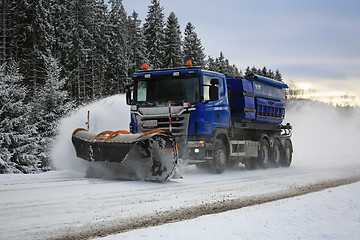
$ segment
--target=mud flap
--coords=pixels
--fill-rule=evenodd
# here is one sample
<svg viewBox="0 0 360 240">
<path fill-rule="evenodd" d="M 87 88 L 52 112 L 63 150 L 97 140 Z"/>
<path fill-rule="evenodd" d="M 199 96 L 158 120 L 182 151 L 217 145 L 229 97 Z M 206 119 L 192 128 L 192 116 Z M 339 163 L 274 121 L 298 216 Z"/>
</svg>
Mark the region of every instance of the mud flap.
<svg viewBox="0 0 360 240">
<path fill-rule="evenodd" d="M 133 180 L 158 181 L 166 181 L 171 179 L 176 173 L 176 167 L 178 156 L 175 139 L 173 135 L 159 130 L 153 131 L 143 134 L 133 134 L 123 131 L 115 131 L 117 132 L 108 131 L 97 134 L 89 132 L 84 129 L 76 129 L 72 136 L 72 140 L 76 153 L 77 157 L 81 158 L 90 162 L 87 175 L 91 177 L 102 177 L 114 179 Z"/>
</svg>

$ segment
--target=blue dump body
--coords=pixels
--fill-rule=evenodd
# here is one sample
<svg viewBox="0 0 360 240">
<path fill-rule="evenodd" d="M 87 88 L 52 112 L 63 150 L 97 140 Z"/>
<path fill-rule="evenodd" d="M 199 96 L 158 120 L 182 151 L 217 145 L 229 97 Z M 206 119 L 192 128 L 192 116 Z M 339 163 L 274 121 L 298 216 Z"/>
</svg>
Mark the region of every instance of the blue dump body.
<svg viewBox="0 0 360 240">
<path fill-rule="evenodd" d="M 231 118 L 234 120 L 262 123 L 273 123 L 277 124 L 282 123 L 285 112 L 284 106 L 285 94 L 285 88 L 289 87 L 282 82 L 256 75 L 252 75 L 246 79 L 240 78 L 227 78 L 227 82 L 231 98 L 230 105 L 231 103 Z"/>
</svg>

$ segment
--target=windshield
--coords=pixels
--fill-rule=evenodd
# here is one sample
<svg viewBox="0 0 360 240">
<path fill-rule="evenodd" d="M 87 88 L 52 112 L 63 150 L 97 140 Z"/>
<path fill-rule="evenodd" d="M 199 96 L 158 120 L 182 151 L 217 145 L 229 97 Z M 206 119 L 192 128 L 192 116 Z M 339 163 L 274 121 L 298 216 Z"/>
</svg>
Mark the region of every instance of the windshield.
<svg viewBox="0 0 360 240">
<path fill-rule="evenodd" d="M 181 104 L 185 102 L 195 103 L 199 102 L 199 77 L 186 78 L 182 78 L 169 76 L 154 76 L 150 79 L 139 79 L 136 84 L 135 99 L 138 104 L 147 105 L 156 105 L 167 104 L 169 100 L 174 104 Z"/>
</svg>

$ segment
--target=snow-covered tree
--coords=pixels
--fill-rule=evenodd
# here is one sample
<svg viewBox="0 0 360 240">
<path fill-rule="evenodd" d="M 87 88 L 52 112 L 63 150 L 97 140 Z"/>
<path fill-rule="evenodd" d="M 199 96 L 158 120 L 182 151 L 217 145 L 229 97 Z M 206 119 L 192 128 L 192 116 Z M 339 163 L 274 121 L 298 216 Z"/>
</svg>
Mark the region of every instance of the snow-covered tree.
<svg viewBox="0 0 360 240">
<path fill-rule="evenodd" d="M 39 85 L 43 84 L 44 66 L 47 57 L 51 51 L 51 47 L 55 40 L 54 37 L 54 29 L 51 23 L 51 1 L 47 0 L 37 0 L 35 1 L 14 1 L 17 3 L 12 3 L 11 26 L 14 29 L 9 37 L 12 46 L 14 46 L 11 50 L 10 54 L 11 58 L 18 60 L 20 71 L 24 77 L 23 81 L 29 88 L 29 93 L 33 95 Z"/>
<path fill-rule="evenodd" d="M 268 77 L 268 71 L 266 67 L 264 66 L 262 70 L 261 71 L 260 75 L 267 77 Z"/>
<path fill-rule="evenodd" d="M 164 56 L 163 67 L 178 67 L 182 65 L 184 65 L 182 54 L 182 50 L 181 33 L 180 26 L 178 22 L 178 20 L 174 12 L 171 12 L 167 20 L 165 30 L 164 51 L 165 55 Z"/>
<path fill-rule="evenodd" d="M 147 62 L 146 55 L 146 50 L 145 46 L 143 30 L 141 27 L 141 20 L 138 19 L 138 13 L 134 11 L 133 12 L 131 16 L 129 16 L 129 28 L 131 39 L 130 41 L 133 54 L 134 67 L 131 72 L 132 73 L 133 73 L 141 67 L 143 63 Z"/>
<path fill-rule="evenodd" d="M 61 68 L 57 59 L 49 57 L 46 67 L 45 85 L 39 90 L 38 101 L 36 101 L 35 112 L 35 124 L 37 128 L 38 153 L 38 157 L 41 163 L 41 167 L 46 169 L 50 166 L 49 155 L 50 150 L 55 137 L 58 133 L 58 121 L 70 110 L 70 105 L 67 100 L 68 94 L 64 87 L 66 80 L 65 78 L 61 77 Z"/>
<path fill-rule="evenodd" d="M 148 13 L 144 25 L 144 32 L 145 44 L 147 51 L 147 57 L 149 64 L 155 68 L 159 68 L 163 66 L 164 52 L 164 20 L 163 7 L 160 6 L 160 0 L 151 0 L 151 4 L 148 8 Z"/>
<path fill-rule="evenodd" d="M 244 73 L 246 75 L 248 75 L 252 73 L 250 68 L 248 65 Z"/>
<path fill-rule="evenodd" d="M 217 68 L 215 64 L 215 60 L 210 56 L 208 56 L 208 59 L 206 61 L 206 69 L 213 71 L 216 71 L 216 67 Z"/>
<path fill-rule="evenodd" d="M 270 78 L 275 79 L 281 81 L 282 81 L 282 76 L 279 70 L 276 70 L 275 72 L 270 69 L 265 67 L 265 66 L 261 69 L 254 66 L 250 69 L 250 67 L 248 66 L 245 71 L 245 75 L 252 74 L 256 74 Z"/>
<path fill-rule="evenodd" d="M 222 52 L 220 52 L 220 56 L 214 60 L 210 56 L 207 62 L 207 69 L 218 72 L 222 73 L 228 76 L 233 76 L 241 74 L 235 64 L 231 65 L 228 59 L 225 59 L 225 58 Z"/>
<path fill-rule="evenodd" d="M 201 41 L 198 37 L 195 31 L 195 27 L 189 22 L 186 26 L 184 34 L 186 34 L 185 35 L 183 43 L 183 55 L 185 62 L 189 60 L 191 60 L 194 66 L 198 66 L 203 67 L 205 66 L 205 58 L 204 49 L 202 46 Z"/>
<path fill-rule="evenodd" d="M 127 76 L 129 67 L 131 67 L 131 49 L 129 39 L 129 32 L 127 16 L 125 9 L 123 5 L 122 0 L 110 0 L 109 14 L 110 46 L 109 48 L 110 52 L 109 59 L 109 63 L 107 73 L 108 80 L 107 85 L 107 92 L 110 94 L 115 94 L 120 92 L 124 90 L 124 80 Z"/>
<path fill-rule="evenodd" d="M 278 69 L 275 71 L 274 78 L 275 79 L 281 81 L 283 81 L 282 76 L 282 75 Z"/>
<path fill-rule="evenodd" d="M 35 127 L 32 125 L 29 117 L 30 109 L 29 105 L 24 102 L 28 90 L 22 84 L 23 78 L 16 63 L 13 62 L 6 65 L 5 64 L 0 67 L 0 158 L 0 173 L 29 173 L 38 172 L 40 165 L 38 160 L 35 155 L 36 153 L 36 143 L 34 137 L 35 133 Z"/>
<path fill-rule="evenodd" d="M 15 4 L 14 1 L 8 0 L 4 0 L 0 1 L 0 64 L 7 63 L 5 62 L 9 61 L 14 47 L 11 36 L 14 34 L 15 26 L 14 28 L 13 10 L 12 10 Z"/>
<path fill-rule="evenodd" d="M 270 69 L 269 69 L 267 73 L 267 77 L 268 77 L 272 79 L 274 79 L 275 76 L 273 71 Z"/>
</svg>

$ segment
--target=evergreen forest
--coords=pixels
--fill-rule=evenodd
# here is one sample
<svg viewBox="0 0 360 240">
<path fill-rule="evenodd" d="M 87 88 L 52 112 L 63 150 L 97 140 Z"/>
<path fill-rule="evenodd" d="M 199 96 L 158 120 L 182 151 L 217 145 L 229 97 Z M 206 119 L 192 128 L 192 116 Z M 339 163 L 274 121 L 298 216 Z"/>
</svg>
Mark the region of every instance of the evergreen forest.
<svg viewBox="0 0 360 240">
<path fill-rule="evenodd" d="M 78 106 L 115 94 L 124 93 L 126 85 L 131 83 L 131 76 L 146 62 L 150 68 L 167 68 L 184 66 L 187 60 L 191 60 L 195 66 L 223 73 L 230 76 L 254 73 L 277 79 L 282 80 L 280 72 L 264 68 L 249 67 L 243 72 L 225 58 L 222 52 L 215 58 L 206 55 L 202 42 L 196 32 L 195 26 L 190 22 L 182 29 L 174 11 L 166 16 L 159 0 L 150 0 L 146 19 L 140 20 L 137 12 L 127 13 L 121 0 L 25 0 L 21 1 L 11 0 L 1 0 L 0 5 L 0 173 L 36 173 L 52 169 L 49 153 L 54 139 L 58 133 L 58 124 L 60 119 Z"/>
</svg>

